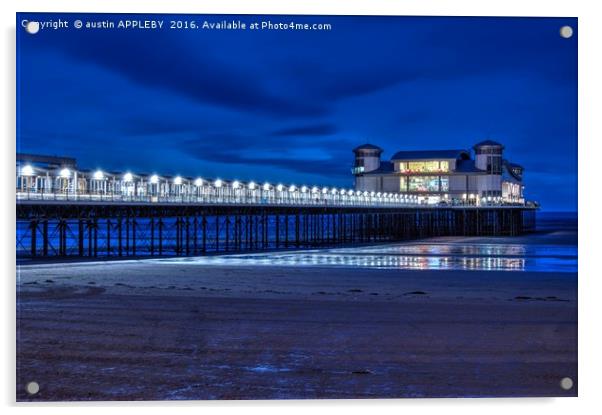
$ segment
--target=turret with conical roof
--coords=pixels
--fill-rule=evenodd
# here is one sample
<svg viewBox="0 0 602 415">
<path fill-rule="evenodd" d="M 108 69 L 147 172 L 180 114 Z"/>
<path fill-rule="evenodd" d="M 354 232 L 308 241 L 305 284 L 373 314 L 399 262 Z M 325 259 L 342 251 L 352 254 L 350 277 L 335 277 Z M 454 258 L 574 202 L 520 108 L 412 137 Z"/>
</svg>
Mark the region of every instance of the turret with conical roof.
<svg viewBox="0 0 602 415">
<path fill-rule="evenodd" d="M 353 151 L 355 158 L 353 172 L 356 175 L 376 170 L 380 167 L 380 157 L 383 151 L 380 147 L 367 143 L 354 148 Z"/>
<path fill-rule="evenodd" d="M 475 166 L 479 169 L 487 171 L 490 174 L 501 175 L 502 169 L 502 163 L 504 146 L 498 142 L 488 139 L 478 143 L 473 146 L 475 153 Z"/>
</svg>

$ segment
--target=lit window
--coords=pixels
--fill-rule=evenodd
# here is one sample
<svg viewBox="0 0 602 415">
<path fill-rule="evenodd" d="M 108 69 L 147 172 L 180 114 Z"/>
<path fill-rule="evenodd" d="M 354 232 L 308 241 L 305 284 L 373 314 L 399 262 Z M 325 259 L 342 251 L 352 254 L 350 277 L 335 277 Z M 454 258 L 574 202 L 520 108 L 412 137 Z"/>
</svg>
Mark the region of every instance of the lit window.
<svg viewBox="0 0 602 415">
<path fill-rule="evenodd" d="M 400 171 L 403 172 L 422 173 L 445 172 L 449 171 L 449 161 L 417 161 L 415 162 L 408 162 L 406 167 L 406 163 L 400 163 Z"/>
<path fill-rule="evenodd" d="M 414 192 L 439 192 L 439 176 L 410 176 L 409 179 L 409 191 Z"/>
</svg>

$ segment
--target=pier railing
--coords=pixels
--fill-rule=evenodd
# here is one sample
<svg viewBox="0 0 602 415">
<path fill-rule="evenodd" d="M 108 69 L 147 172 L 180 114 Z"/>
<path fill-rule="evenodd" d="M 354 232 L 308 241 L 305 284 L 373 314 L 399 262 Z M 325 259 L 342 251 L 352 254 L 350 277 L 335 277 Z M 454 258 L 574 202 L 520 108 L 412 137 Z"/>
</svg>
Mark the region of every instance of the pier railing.
<svg viewBox="0 0 602 415">
<path fill-rule="evenodd" d="M 324 193 L 320 192 L 311 194 L 271 191 L 265 192 L 259 191 L 257 192 L 189 195 L 191 194 L 170 195 L 160 196 L 148 195 L 81 193 L 76 194 L 65 192 L 16 192 L 17 201 L 82 203 L 99 204 L 158 204 L 223 205 L 260 205 L 271 206 L 358 207 L 372 208 L 377 207 L 417 207 L 421 206 L 440 207 L 477 207 L 475 203 L 449 202 L 443 202 L 433 205 L 429 205 L 419 201 L 416 196 L 397 194 L 375 194 Z M 493 201 L 479 204 L 479 206 L 500 207 L 536 207 L 528 204 Z"/>
<path fill-rule="evenodd" d="M 223 194 L 211 194 L 191 195 L 187 194 L 159 196 L 149 195 L 105 194 L 40 193 L 34 192 L 17 192 L 17 201 L 79 202 L 86 203 L 132 203 L 155 204 L 191 204 L 214 205 L 276 205 L 291 206 L 368 207 L 407 207 L 420 205 L 417 199 L 395 195 L 357 195 L 325 193 L 303 194 L 295 194 L 291 192 L 264 192 L 260 191 L 255 193 Z"/>
</svg>

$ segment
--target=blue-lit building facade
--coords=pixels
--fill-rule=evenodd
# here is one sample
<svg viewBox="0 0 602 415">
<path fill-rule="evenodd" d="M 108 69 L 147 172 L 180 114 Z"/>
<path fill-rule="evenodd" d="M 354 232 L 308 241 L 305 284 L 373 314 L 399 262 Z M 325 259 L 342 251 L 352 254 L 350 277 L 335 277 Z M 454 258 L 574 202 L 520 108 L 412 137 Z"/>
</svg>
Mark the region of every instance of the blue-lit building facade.
<svg viewBox="0 0 602 415">
<path fill-rule="evenodd" d="M 383 149 L 371 144 L 365 144 L 354 149 L 355 158 L 352 171 L 355 177 L 354 184 L 356 190 L 373 192 L 394 193 L 416 196 L 421 203 L 432 204 L 441 203 L 479 205 L 494 203 L 524 204 L 523 167 L 507 160 L 503 157 L 504 145 L 491 140 L 487 140 L 474 145 L 472 150 L 446 150 L 398 151 L 388 160 L 381 160 Z"/>
</svg>

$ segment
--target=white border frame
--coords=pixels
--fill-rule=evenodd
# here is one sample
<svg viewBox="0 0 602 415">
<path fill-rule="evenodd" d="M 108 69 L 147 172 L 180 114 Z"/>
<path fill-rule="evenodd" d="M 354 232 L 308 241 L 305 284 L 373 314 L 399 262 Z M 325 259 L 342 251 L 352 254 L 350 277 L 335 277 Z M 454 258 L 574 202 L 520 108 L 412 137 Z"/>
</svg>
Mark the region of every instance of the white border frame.
<svg viewBox="0 0 602 415">
<path fill-rule="evenodd" d="M 600 108 L 602 63 L 599 41 L 602 37 L 602 16 L 595 1 L 521 0 L 311 0 L 286 2 L 282 0 L 147 1 L 127 0 L 89 0 L 84 2 L 31 0 L 1 2 L 2 35 L 2 90 L 5 94 L 0 104 L 4 136 L 2 142 L 2 177 L 14 178 L 15 138 L 15 11 L 90 12 L 287 14 L 408 15 L 508 16 L 559 16 L 579 17 L 579 189 L 597 189 L 595 178 L 600 161 L 596 156 L 601 154 L 602 133 Z M 587 410 L 600 406 L 599 377 L 601 341 L 600 324 L 596 321 L 602 314 L 599 296 L 602 288 L 596 262 L 596 235 L 600 235 L 600 219 L 596 213 L 597 192 L 579 192 L 579 328 L 579 398 L 539 398 L 469 399 L 274 401 L 227 401 L 209 402 L 201 401 L 126 403 L 122 402 L 90 403 L 15 404 L 15 297 L 14 236 L 15 228 L 14 193 L 11 185 L 2 189 L 3 196 L 1 205 L 3 222 L 0 255 L 4 272 L 2 278 L 3 329 L 2 334 L 2 372 L 0 389 L 2 405 L 29 413 L 39 409 L 48 414 L 80 413 L 83 409 L 92 413 L 105 413 L 108 407 L 116 413 L 125 413 L 143 407 L 144 413 L 161 414 L 170 406 L 184 411 L 244 410 L 253 414 L 343 410 L 352 414 L 363 413 L 369 408 L 397 414 L 401 411 L 424 411 L 428 413 L 494 414 L 518 411 L 545 411 L 550 414 Z"/>
</svg>

